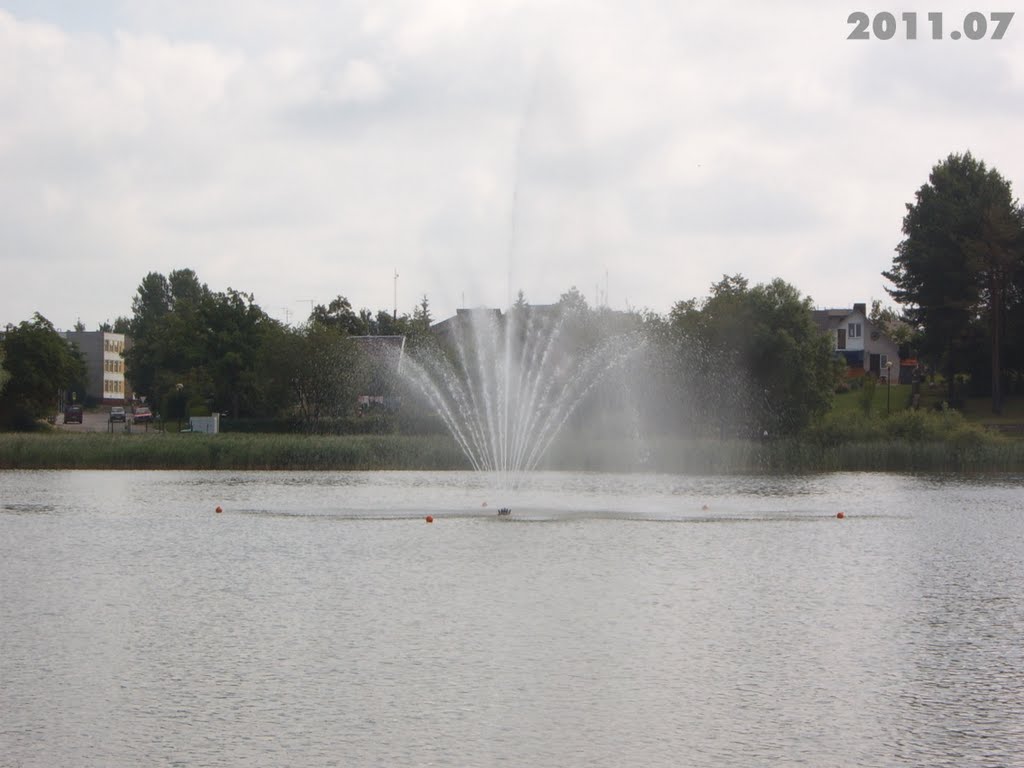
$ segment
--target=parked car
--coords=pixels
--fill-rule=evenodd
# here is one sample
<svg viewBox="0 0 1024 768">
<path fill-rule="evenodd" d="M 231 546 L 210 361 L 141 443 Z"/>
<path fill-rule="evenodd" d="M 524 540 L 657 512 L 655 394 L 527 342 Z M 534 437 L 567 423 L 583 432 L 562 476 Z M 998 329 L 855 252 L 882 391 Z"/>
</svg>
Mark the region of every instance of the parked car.
<svg viewBox="0 0 1024 768">
<path fill-rule="evenodd" d="M 133 417 L 133 422 L 138 424 L 149 423 L 153 422 L 153 414 L 149 407 L 145 406 L 138 406 L 134 408 Z"/>
<path fill-rule="evenodd" d="M 66 407 L 64 414 L 64 423 L 67 424 L 74 423 L 83 424 L 83 410 L 81 405 L 71 405 Z"/>
<path fill-rule="evenodd" d="M 112 422 L 126 422 L 126 412 L 124 407 L 118 406 L 114 406 L 110 408 L 109 420 Z"/>
</svg>

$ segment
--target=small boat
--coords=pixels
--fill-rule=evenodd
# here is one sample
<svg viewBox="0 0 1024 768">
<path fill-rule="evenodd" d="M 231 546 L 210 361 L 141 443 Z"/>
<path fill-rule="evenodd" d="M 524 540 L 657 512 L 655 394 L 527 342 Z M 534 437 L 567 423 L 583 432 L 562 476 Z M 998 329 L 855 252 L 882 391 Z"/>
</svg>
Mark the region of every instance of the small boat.
<svg viewBox="0 0 1024 768">
<path fill-rule="evenodd" d="M 504 507 L 499 509 L 497 514 L 500 516 L 506 516 L 510 515 L 511 511 L 510 508 L 506 508 Z"/>
</svg>

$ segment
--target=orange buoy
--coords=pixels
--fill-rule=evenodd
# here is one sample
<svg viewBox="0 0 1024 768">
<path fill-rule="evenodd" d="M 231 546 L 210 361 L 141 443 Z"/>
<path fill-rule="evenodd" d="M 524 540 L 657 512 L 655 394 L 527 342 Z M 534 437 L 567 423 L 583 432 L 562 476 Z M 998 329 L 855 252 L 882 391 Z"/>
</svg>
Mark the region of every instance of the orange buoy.
<svg viewBox="0 0 1024 768">
<path fill-rule="evenodd" d="M 845 517 L 845 512 L 841 511 L 836 514 L 837 519 L 844 519 Z"/>
<path fill-rule="evenodd" d="M 222 513 L 223 511 L 221 506 L 217 506 L 215 509 L 215 512 L 218 513 Z"/>
<path fill-rule="evenodd" d="M 427 515 L 425 518 L 425 522 L 428 523 L 433 523 L 434 519 L 431 515 Z"/>
</svg>

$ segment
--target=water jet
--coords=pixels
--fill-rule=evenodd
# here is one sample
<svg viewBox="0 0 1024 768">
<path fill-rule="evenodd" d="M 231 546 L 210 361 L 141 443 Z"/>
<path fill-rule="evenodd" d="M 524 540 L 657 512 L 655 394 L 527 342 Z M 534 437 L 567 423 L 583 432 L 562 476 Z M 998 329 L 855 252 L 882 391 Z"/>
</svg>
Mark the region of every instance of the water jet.
<svg viewBox="0 0 1024 768">
<path fill-rule="evenodd" d="M 538 469 L 547 452 L 577 407 L 598 384 L 644 346 L 639 333 L 598 334 L 596 342 L 579 321 L 580 315 L 557 305 L 542 307 L 513 307 L 504 314 L 496 309 L 460 310 L 445 333 L 446 338 L 408 354 L 401 370 L 443 422 L 475 471 L 490 473 L 499 488 L 516 488 L 527 474 Z"/>
</svg>

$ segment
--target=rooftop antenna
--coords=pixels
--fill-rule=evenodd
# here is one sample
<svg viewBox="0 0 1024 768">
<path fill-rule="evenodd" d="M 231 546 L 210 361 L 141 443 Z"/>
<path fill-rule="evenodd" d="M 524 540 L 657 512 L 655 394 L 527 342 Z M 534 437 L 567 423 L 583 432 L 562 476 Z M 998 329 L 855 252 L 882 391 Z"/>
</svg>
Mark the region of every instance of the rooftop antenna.
<svg viewBox="0 0 1024 768">
<path fill-rule="evenodd" d="M 285 324 L 290 325 L 291 310 L 287 307 L 283 307 L 282 309 L 285 315 Z"/>
<path fill-rule="evenodd" d="M 394 283 L 394 288 L 393 319 L 397 322 L 397 282 L 399 274 L 395 268 L 393 277 Z"/>
<path fill-rule="evenodd" d="M 312 317 L 314 309 L 314 305 L 315 301 L 314 299 L 302 299 L 300 300 L 296 300 L 296 302 L 308 302 L 310 305 L 310 317 Z"/>
</svg>

